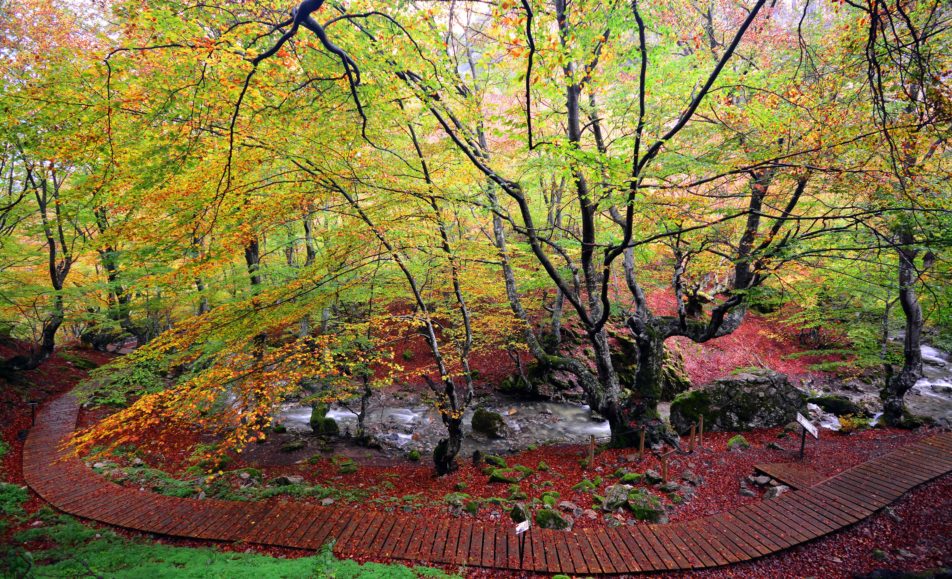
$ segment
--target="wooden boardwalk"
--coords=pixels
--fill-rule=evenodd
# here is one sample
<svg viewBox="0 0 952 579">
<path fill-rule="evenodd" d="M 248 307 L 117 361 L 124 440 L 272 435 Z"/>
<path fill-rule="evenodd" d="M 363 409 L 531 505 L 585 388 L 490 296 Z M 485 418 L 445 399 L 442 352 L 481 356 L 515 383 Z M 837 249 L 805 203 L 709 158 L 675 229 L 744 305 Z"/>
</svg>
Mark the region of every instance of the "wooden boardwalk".
<svg viewBox="0 0 952 579">
<path fill-rule="evenodd" d="M 544 573 L 609 574 L 687 570 L 722 566 L 762 557 L 823 536 L 864 519 L 915 487 L 952 470 L 952 433 L 944 433 L 904 447 L 811 486 L 765 501 L 697 520 L 661 525 L 590 529 L 563 532 L 531 528 L 521 560 L 518 541 L 510 525 L 492 525 L 461 519 L 437 521 L 410 516 L 290 503 L 253 503 L 173 498 L 112 484 L 60 449 L 60 442 L 74 430 L 79 407 L 72 395 L 65 395 L 42 407 L 23 452 L 24 474 L 29 485 L 45 500 L 66 513 L 116 526 L 169 536 L 312 549 L 335 539 L 334 551 L 340 558 L 358 555 L 374 559 L 398 559 L 416 563 L 490 568 Z"/>
</svg>

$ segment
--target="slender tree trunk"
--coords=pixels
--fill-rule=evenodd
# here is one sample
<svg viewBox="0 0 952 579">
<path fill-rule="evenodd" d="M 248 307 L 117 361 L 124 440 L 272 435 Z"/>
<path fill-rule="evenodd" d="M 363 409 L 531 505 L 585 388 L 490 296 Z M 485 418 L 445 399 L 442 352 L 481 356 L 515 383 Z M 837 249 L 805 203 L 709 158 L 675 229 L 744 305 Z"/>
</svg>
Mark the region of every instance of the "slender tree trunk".
<svg viewBox="0 0 952 579">
<path fill-rule="evenodd" d="M 915 290 L 915 286 L 918 276 L 914 261 L 918 251 L 913 247 L 914 239 L 912 233 L 901 233 L 900 238 L 898 277 L 899 281 L 899 301 L 905 317 L 905 332 L 903 346 L 904 363 L 900 371 L 894 375 L 891 368 L 887 364 L 887 374 L 886 385 L 880 394 L 884 404 L 884 420 L 889 425 L 903 425 L 905 415 L 904 396 L 922 376 L 921 336 L 923 325 L 923 315 Z"/>
</svg>

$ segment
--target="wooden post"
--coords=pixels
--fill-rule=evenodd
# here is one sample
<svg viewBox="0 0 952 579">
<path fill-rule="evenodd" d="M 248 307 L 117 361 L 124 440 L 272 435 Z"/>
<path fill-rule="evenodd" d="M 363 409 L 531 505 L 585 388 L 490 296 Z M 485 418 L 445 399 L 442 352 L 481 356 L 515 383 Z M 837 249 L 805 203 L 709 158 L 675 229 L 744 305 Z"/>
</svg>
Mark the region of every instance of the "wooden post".
<svg viewBox="0 0 952 579">
<path fill-rule="evenodd" d="M 703 415 L 700 415 L 699 418 L 698 447 L 703 449 L 704 420 Z"/>
<path fill-rule="evenodd" d="M 667 453 L 666 453 L 659 456 L 661 462 L 661 466 L 662 472 L 661 471 L 662 482 L 667 483 L 668 476 Z"/>
<path fill-rule="evenodd" d="M 695 448 L 696 425 L 692 424 L 690 429 L 689 442 L 689 452 L 693 453 Z"/>
<path fill-rule="evenodd" d="M 639 456 L 639 461 L 643 459 L 644 455 L 645 441 L 645 430 L 643 427 L 640 432 L 639 451 L 638 458 Z"/>
<path fill-rule="evenodd" d="M 590 468 L 594 467 L 595 445 L 595 436 L 591 435 L 590 439 L 589 456 L 589 466 Z"/>
</svg>

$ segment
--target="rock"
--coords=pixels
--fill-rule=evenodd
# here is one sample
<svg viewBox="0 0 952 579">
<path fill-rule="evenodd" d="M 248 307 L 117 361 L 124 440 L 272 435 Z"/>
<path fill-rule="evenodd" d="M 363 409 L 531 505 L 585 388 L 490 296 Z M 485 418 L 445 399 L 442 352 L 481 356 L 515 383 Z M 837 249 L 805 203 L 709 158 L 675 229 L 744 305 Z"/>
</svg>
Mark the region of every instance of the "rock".
<svg viewBox="0 0 952 579">
<path fill-rule="evenodd" d="M 564 517 L 556 511 L 552 509 L 545 508 L 536 511 L 534 518 L 537 526 L 544 529 L 564 530 L 569 529 L 571 525 L 570 518 Z"/>
<path fill-rule="evenodd" d="M 682 353 L 678 350 L 665 347 L 664 352 L 664 359 L 662 363 L 661 374 L 661 384 L 660 401 L 671 401 L 680 394 L 690 390 L 693 385 L 686 371 L 684 364 L 684 359 Z"/>
<path fill-rule="evenodd" d="M 513 507 L 510 512 L 510 516 L 513 522 L 518 523 L 528 520 L 529 515 L 528 511 L 524 505 L 517 502 Z"/>
<path fill-rule="evenodd" d="M 764 499 L 773 499 L 790 490 L 790 487 L 783 485 L 779 485 L 769 488 L 764 494 Z"/>
<path fill-rule="evenodd" d="M 505 431 L 505 422 L 500 414 L 481 408 L 477 408 L 472 417 L 471 423 L 473 431 L 484 435 L 490 438 L 501 439 Z"/>
<path fill-rule="evenodd" d="M 106 463 L 102 462 L 97 462 L 92 465 L 93 470 L 94 469 L 102 469 L 106 467 Z"/>
<path fill-rule="evenodd" d="M 728 440 L 727 445 L 728 450 L 737 452 L 745 450 L 751 447 L 749 443 L 742 435 L 737 435 Z"/>
<path fill-rule="evenodd" d="M 320 503 L 321 505 L 326 507 L 334 504 L 335 500 L 332 498 L 323 498 Z"/>
<path fill-rule="evenodd" d="M 771 442 L 766 445 L 767 450 L 773 450 L 784 451 L 785 449 L 779 444 L 775 442 Z"/>
<path fill-rule="evenodd" d="M 757 496 L 755 492 L 748 488 L 744 486 L 742 486 L 739 491 L 739 494 L 742 496 L 749 497 L 753 497 Z"/>
<path fill-rule="evenodd" d="M 340 435 L 339 426 L 335 420 L 331 418 L 327 418 L 326 415 L 329 409 L 327 405 L 323 404 L 317 404 L 312 407 L 312 412 L 309 423 L 315 435 L 328 437 Z"/>
<path fill-rule="evenodd" d="M 670 411 L 670 422 L 675 431 L 684 432 L 703 415 L 706 430 L 743 430 L 780 426 L 793 421 L 797 412 L 804 411 L 806 403 L 804 395 L 791 384 L 786 376 L 769 370 L 756 369 L 712 382 L 700 388 L 678 395 L 672 403 Z"/>
<path fill-rule="evenodd" d="M 293 475 L 289 475 L 287 476 L 280 476 L 272 480 L 272 484 L 278 486 L 282 486 L 297 485 L 302 484 L 304 480 L 303 476 Z"/>
<path fill-rule="evenodd" d="M 578 505 L 570 501 L 562 501 L 558 503 L 558 507 L 562 510 L 569 512 L 573 512 L 579 509 Z"/>
<path fill-rule="evenodd" d="M 133 459 L 131 463 L 134 466 L 142 466 L 144 465 L 144 461 L 137 457 Z"/>
<path fill-rule="evenodd" d="M 247 472 L 242 472 L 238 475 L 241 480 L 248 481 L 252 476 Z"/>
<path fill-rule="evenodd" d="M 761 476 L 756 476 L 752 477 L 751 482 L 760 486 L 765 486 L 769 484 L 771 480 L 770 476 L 763 475 L 759 475 Z"/>
<path fill-rule="evenodd" d="M 664 509 L 659 498 L 650 492 L 638 489 L 629 493 L 627 505 L 637 519 L 656 523 L 661 522 L 662 518 L 666 518 Z"/>
<path fill-rule="evenodd" d="M 669 481 L 661 486 L 660 489 L 664 492 L 672 493 L 680 490 L 681 488 L 679 484 L 673 481 Z"/>
<path fill-rule="evenodd" d="M 281 451 L 290 453 L 303 449 L 307 447 L 307 443 L 303 440 L 292 440 L 287 442 L 281 446 Z"/>
<path fill-rule="evenodd" d="M 507 468 L 508 466 L 506 460 L 499 456 L 489 454 L 491 455 L 486 455 L 482 458 L 486 463 L 499 468 Z"/>
<path fill-rule="evenodd" d="M 618 484 L 607 487 L 605 497 L 602 503 L 602 508 L 604 511 L 611 512 L 626 505 L 628 502 L 629 493 L 634 489 L 631 485 L 623 484 Z"/>
<path fill-rule="evenodd" d="M 490 471 L 489 476 L 489 483 L 504 483 L 509 484 L 519 482 L 522 478 L 521 473 L 514 469 L 505 469 L 495 468 Z"/>
<path fill-rule="evenodd" d="M 592 509 L 584 509 L 581 516 L 585 516 L 587 519 L 591 520 L 595 520 L 599 517 L 598 516 L 597 512 Z"/>
<path fill-rule="evenodd" d="M 902 522 L 902 518 L 898 516 L 898 515 L 892 507 L 887 506 L 882 510 L 886 515 L 896 523 Z"/>
<path fill-rule="evenodd" d="M 651 469 L 645 471 L 644 476 L 647 482 L 651 484 L 656 484 L 662 482 L 662 478 L 660 474 L 656 471 Z"/>
<path fill-rule="evenodd" d="M 825 395 L 809 398 L 807 402 L 815 404 L 826 412 L 839 416 L 843 416 L 850 415 L 859 416 L 864 414 L 863 409 L 858 405 L 846 397 L 833 395 Z"/>
<path fill-rule="evenodd" d="M 695 486 L 698 486 L 703 483 L 703 477 L 697 474 L 690 470 L 687 470 L 682 473 L 681 480 Z"/>
<path fill-rule="evenodd" d="M 907 550 L 903 549 L 899 549 L 897 552 L 897 555 L 902 558 L 913 558 L 915 555 L 911 552 Z"/>
<path fill-rule="evenodd" d="M 880 549 L 874 549 L 872 552 L 872 558 L 878 561 L 885 561 L 888 557 L 886 552 Z"/>
</svg>

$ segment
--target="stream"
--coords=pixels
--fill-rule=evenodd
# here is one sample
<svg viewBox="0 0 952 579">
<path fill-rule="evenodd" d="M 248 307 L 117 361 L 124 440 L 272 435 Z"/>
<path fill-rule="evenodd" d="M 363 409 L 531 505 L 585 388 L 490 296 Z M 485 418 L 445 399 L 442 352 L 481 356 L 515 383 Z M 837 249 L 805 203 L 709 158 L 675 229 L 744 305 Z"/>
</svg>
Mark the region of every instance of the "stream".
<svg viewBox="0 0 952 579">
<path fill-rule="evenodd" d="M 491 439 L 472 433 L 470 424 L 474 408 L 468 409 L 463 418 L 464 439 L 461 456 L 467 456 L 475 450 L 495 453 L 523 449 L 530 445 L 550 442 L 567 444 L 588 442 L 592 435 L 602 440 L 610 435 L 608 423 L 591 412 L 588 406 L 578 404 L 536 401 L 511 400 L 500 395 L 489 399 L 480 406 L 502 415 L 507 429 L 504 439 Z M 436 410 L 431 406 L 420 403 L 411 403 L 404 406 L 391 406 L 388 400 L 372 404 L 365 419 L 366 428 L 382 445 L 401 450 L 428 450 L 434 448 L 441 437 L 445 436 L 445 429 Z M 289 405 L 280 412 L 278 420 L 292 432 L 309 433 L 310 406 Z M 336 420 L 342 433 L 354 433 L 357 423 L 356 415 L 342 406 L 332 405 L 327 416 Z"/>
</svg>

